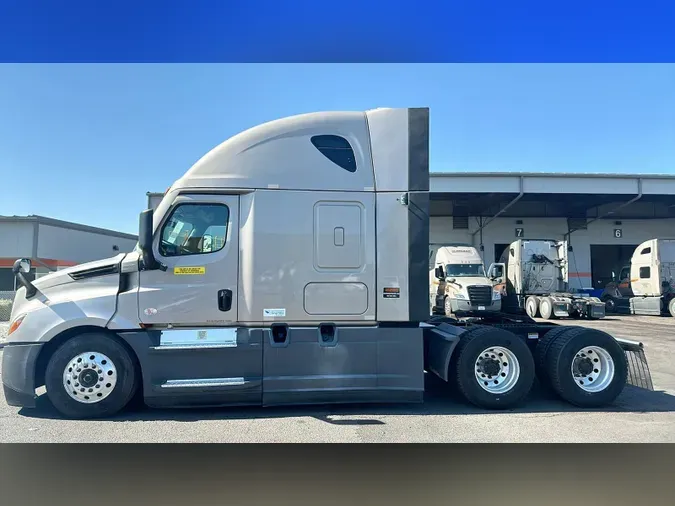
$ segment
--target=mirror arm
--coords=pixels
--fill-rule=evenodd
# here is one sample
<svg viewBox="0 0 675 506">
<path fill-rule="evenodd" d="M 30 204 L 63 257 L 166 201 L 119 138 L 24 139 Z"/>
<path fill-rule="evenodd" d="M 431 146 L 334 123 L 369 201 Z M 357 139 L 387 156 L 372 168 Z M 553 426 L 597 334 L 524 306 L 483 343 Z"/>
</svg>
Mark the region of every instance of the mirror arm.
<svg viewBox="0 0 675 506">
<path fill-rule="evenodd" d="M 20 284 L 25 287 L 26 291 L 26 298 L 28 299 L 33 297 L 37 294 L 37 289 L 33 283 L 28 279 L 24 273 L 21 268 L 23 259 L 17 259 L 14 264 L 12 270 Z M 28 268 L 30 271 L 30 262 L 28 259 Z"/>
</svg>

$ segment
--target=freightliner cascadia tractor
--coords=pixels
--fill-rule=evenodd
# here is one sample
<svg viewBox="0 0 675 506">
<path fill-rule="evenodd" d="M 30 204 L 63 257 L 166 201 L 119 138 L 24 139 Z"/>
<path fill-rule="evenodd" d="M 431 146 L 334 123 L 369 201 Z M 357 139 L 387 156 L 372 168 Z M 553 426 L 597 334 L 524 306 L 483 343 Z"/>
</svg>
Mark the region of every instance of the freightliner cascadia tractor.
<svg viewBox="0 0 675 506">
<path fill-rule="evenodd" d="M 284 118 L 251 128 L 223 142 L 200 159 L 168 189 L 157 209 L 140 213 L 138 246 L 132 252 L 62 270 L 31 281 L 25 275 L 32 259 L 19 259 L 13 267 L 20 287 L 13 305 L 8 340 L 3 351 L 2 378 L 6 400 L 11 406 L 35 407 L 38 387 L 45 386 L 48 398 L 63 416 L 75 418 L 108 417 L 123 409 L 136 397 L 150 406 L 253 405 L 364 402 L 422 402 L 426 370 L 455 385 L 468 402 L 487 408 L 503 409 L 521 403 L 530 391 L 536 374 L 562 398 L 581 406 L 599 406 L 612 402 L 628 383 L 650 388 L 649 377 L 641 368 L 629 367 L 628 355 L 645 363 L 641 344 L 618 340 L 599 330 L 542 324 L 521 316 L 461 320 L 430 315 L 428 288 L 429 234 L 429 110 L 422 107 L 351 112 L 320 112 Z"/>
</svg>

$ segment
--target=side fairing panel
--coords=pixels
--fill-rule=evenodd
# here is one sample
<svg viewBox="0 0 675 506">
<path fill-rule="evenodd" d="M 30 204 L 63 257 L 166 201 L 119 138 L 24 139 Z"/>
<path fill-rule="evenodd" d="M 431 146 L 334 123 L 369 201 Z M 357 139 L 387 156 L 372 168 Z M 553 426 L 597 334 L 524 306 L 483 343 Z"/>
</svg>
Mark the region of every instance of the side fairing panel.
<svg viewBox="0 0 675 506">
<path fill-rule="evenodd" d="M 370 321 L 375 320 L 375 237 L 374 194 L 370 192 L 316 192 L 259 190 L 240 197 L 240 254 L 239 265 L 240 277 L 238 294 L 239 322 L 249 322 Z"/>
<path fill-rule="evenodd" d="M 371 140 L 372 157 L 375 174 L 375 186 L 377 191 L 429 191 L 429 108 L 404 108 L 402 109 L 376 109 L 366 113 Z"/>
</svg>

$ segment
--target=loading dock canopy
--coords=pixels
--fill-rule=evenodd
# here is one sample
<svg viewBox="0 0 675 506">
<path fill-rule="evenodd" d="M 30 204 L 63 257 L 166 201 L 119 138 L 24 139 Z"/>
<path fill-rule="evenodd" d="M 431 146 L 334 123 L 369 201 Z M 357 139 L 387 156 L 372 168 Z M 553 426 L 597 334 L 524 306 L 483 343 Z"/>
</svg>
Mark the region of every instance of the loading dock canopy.
<svg viewBox="0 0 675 506">
<path fill-rule="evenodd" d="M 604 218 L 627 219 L 675 218 L 675 176 L 663 175 L 565 174 L 530 173 L 432 173 L 430 178 L 431 216 L 470 216 L 490 218 L 497 217 L 548 217 L 600 219 Z"/>
</svg>

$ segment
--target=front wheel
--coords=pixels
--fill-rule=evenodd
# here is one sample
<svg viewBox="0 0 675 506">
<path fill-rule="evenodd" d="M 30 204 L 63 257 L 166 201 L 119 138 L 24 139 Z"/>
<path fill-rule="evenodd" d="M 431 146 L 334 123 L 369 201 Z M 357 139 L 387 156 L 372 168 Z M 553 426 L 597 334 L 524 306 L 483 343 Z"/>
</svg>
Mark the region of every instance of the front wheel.
<svg viewBox="0 0 675 506">
<path fill-rule="evenodd" d="M 534 363 L 532 355 L 525 343 L 514 334 L 505 330 L 491 327 L 476 327 L 463 333 L 455 351 L 456 357 L 452 364 L 455 369 L 449 376 L 453 377 L 458 389 L 467 400 L 477 406 L 489 409 L 508 409 L 520 403 L 530 392 L 534 379 Z"/>
<path fill-rule="evenodd" d="M 606 295 L 601 299 L 604 303 L 606 312 L 611 313 L 617 312 L 616 311 L 616 302 L 614 298 L 610 295 Z"/>
<path fill-rule="evenodd" d="M 675 298 L 672 298 L 668 304 L 668 310 L 671 316 L 674 317 L 675 317 Z"/>
<path fill-rule="evenodd" d="M 105 334 L 90 333 L 77 336 L 67 341 L 59 347 L 49 360 L 45 375 L 45 384 L 48 397 L 56 409 L 65 417 L 80 419 L 111 416 L 122 410 L 130 401 L 136 390 L 136 374 L 133 359 L 124 346 Z"/>
</svg>

